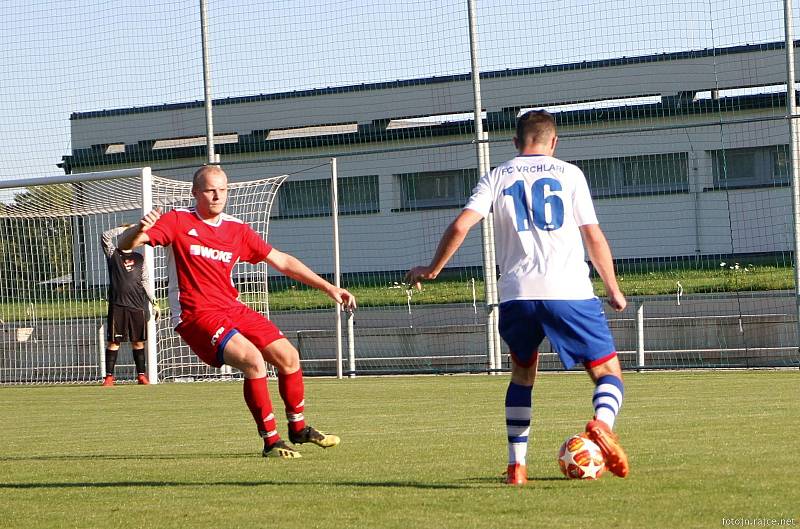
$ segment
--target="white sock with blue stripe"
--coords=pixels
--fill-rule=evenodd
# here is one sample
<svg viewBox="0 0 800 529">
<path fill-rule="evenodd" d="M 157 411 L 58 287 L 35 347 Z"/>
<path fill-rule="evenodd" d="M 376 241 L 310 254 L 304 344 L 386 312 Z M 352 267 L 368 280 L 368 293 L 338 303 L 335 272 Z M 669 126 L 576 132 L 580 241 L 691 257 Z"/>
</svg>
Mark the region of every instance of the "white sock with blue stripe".
<svg viewBox="0 0 800 529">
<path fill-rule="evenodd" d="M 508 448 L 508 463 L 525 465 L 532 410 L 532 386 L 519 385 L 511 382 L 508 387 L 505 400 L 505 407 Z"/>
<path fill-rule="evenodd" d="M 616 417 L 622 404 L 624 392 L 623 383 L 621 379 L 613 375 L 604 375 L 597 380 L 595 389 L 593 395 L 593 404 L 595 412 L 595 418 L 608 424 L 609 428 L 613 429 Z"/>
</svg>

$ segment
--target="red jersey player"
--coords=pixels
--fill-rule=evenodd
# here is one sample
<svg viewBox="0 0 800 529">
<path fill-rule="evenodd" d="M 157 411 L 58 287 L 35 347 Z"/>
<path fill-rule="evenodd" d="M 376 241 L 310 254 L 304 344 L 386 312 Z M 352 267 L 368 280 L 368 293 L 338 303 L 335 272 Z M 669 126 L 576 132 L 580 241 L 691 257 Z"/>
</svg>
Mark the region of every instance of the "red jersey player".
<svg viewBox="0 0 800 529">
<path fill-rule="evenodd" d="M 354 296 L 346 290 L 336 287 L 315 273 L 295 257 L 277 250 L 267 243 L 246 223 L 224 213 L 227 196 L 227 175 L 220 167 L 204 166 L 194 173 L 192 191 L 196 206 L 188 209 L 176 209 L 163 214 L 157 209 L 144 216 L 138 224 L 125 232 L 119 239 L 119 248 L 128 249 L 144 244 L 167 246 L 171 254 L 169 295 L 173 324 L 177 333 L 205 363 L 217 367 L 226 364 L 239 369 L 244 374 L 244 399 L 253 416 L 264 443 L 263 456 L 289 459 L 301 457 L 297 450 L 283 441 L 278 434 L 267 385 L 265 361 L 276 367 L 279 391 L 285 406 L 291 443 L 297 444 L 309 442 L 325 448 L 335 446 L 341 441 L 337 436 L 323 433 L 304 423 L 304 385 L 298 352 L 271 321 L 240 302 L 231 277 L 233 266 L 240 260 L 252 263 L 264 261 L 285 275 L 323 291 L 337 303 L 351 309 L 356 305 Z"/>
</svg>

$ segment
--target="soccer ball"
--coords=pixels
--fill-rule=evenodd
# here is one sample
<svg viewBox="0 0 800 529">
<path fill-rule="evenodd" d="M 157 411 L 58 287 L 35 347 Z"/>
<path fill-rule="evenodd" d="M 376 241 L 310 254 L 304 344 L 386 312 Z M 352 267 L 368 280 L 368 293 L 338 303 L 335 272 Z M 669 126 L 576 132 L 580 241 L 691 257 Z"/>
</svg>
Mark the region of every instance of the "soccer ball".
<svg viewBox="0 0 800 529">
<path fill-rule="evenodd" d="M 605 470 L 605 462 L 600 447 L 589 438 L 584 432 L 567 438 L 561 446 L 558 453 L 558 463 L 563 474 L 570 479 L 583 479 L 594 480 L 599 478 Z"/>
</svg>

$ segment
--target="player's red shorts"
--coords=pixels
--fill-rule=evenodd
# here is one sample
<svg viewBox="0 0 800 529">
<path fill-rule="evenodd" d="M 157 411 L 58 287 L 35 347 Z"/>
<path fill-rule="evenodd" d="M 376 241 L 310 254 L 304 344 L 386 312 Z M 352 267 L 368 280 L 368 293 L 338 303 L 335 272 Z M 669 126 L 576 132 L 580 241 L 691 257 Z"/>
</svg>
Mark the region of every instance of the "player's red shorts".
<svg viewBox="0 0 800 529">
<path fill-rule="evenodd" d="M 269 320 L 259 313 L 242 304 L 225 311 L 205 311 L 193 314 L 179 324 L 175 329 L 196 355 L 206 363 L 215 367 L 220 367 L 224 364 L 223 353 L 226 344 L 236 333 L 240 333 L 256 346 L 260 351 L 273 342 L 284 337 L 283 333 Z"/>
</svg>

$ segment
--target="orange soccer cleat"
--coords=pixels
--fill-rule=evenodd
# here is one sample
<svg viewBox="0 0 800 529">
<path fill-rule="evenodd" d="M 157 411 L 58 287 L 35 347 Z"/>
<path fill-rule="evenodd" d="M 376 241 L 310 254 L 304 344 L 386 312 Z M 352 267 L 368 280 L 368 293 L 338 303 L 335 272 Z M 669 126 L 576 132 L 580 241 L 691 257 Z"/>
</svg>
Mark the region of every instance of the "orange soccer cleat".
<svg viewBox="0 0 800 529">
<path fill-rule="evenodd" d="M 102 385 L 102 386 L 107 387 L 114 386 L 115 384 L 115 380 L 113 375 L 107 375 L 103 378 Z"/>
<path fill-rule="evenodd" d="M 506 473 L 505 483 L 511 485 L 525 485 L 527 482 L 527 470 L 526 465 L 517 463 L 515 464 L 509 464 Z"/>
<path fill-rule="evenodd" d="M 605 459 L 607 469 L 615 475 L 622 478 L 626 477 L 629 471 L 628 457 L 624 450 L 619 442 L 618 436 L 612 432 L 610 428 L 605 422 L 595 419 L 588 422 L 586 426 L 586 431 L 590 439 L 596 443 L 600 448 Z"/>
<path fill-rule="evenodd" d="M 137 375 L 137 383 L 140 385 L 149 385 L 150 383 L 149 379 L 148 378 L 145 374 L 141 373 Z"/>
</svg>

